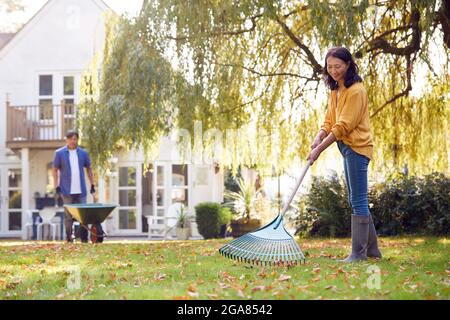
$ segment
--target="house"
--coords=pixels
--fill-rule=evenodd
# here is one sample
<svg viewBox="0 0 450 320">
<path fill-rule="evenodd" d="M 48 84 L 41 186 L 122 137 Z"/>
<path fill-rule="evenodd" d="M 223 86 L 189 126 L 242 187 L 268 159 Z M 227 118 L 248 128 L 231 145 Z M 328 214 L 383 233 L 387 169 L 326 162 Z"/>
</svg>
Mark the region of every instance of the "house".
<svg viewBox="0 0 450 320">
<path fill-rule="evenodd" d="M 0 35 L 0 227 L 0 237 L 24 237 L 29 210 L 35 209 L 38 200 L 48 199 L 53 189 L 51 167 L 55 149 L 65 145 L 64 133 L 75 126 L 81 79 L 83 72 L 97 52 L 101 51 L 104 38 L 104 13 L 111 9 L 101 0 L 49 0 L 17 33 Z M 161 141 L 159 152 L 149 170 L 145 173 L 142 151 L 117 153 L 111 160 L 113 171 L 98 178 L 98 201 L 115 203 L 119 205 L 104 225 L 109 236 L 146 236 L 148 228 L 146 216 L 153 216 L 156 224 L 163 224 L 173 203 L 183 202 L 193 214 L 195 204 L 205 201 L 221 202 L 223 198 L 223 173 L 212 165 L 183 164 L 175 143 L 166 136 Z M 192 233 L 194 237 L 200 237 L 194 224 Z M 88 202 L 93 200 L 88 196 Z"/>
</svg>

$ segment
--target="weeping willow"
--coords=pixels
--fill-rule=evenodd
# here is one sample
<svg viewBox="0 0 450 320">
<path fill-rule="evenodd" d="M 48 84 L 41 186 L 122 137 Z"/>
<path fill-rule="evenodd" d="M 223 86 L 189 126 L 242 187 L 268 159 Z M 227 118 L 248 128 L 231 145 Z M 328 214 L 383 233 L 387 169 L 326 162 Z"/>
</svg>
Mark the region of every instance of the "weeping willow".
<svg viewBox="0 0 450 320">
<path fill-rule="evenodd" d="M 105 167 L 108 158 L 117 150 L 143 148 L 145 154 L 150 155 L 161 137 L 181 129 L 189 133 L 189 146 L 197 144 L 195 124 L 201 122 L 203 151 L 218 165 L 235 169 L 240 165 L 254 167 L 264 172 L 283 171 L 300 159 L 305 159 L 325 113 L 327 91 L 321 79 L 324 55 L 330 46 L 344 46 L 354 53 L 369 94 L 372 127 L 376 147 L 375 158 L 371 165 L 381 172 L 397 169 L 407 164 L 411 173 L 448 170 L 448 40 L 445 27 L 445 3 L 435 0 L 413 1 L 275 1 L 207 1 L 145 0 L 139 16 L 132 19 L 113 16 L 107 22 L 105 47 L 102 54 L 86 72 L 82 89 L 83 97 L 79 115 L 84 144 L 90 149 L 94 160 L 100 167 Z M 412 83 L 419 73 L 427 78 L 420 96 L 411 96 Z M 223 140 L 223 149 L 213 147 L 219 139 Z M 432 57 L 440 55 L 439 61 Z"/>
</svg>

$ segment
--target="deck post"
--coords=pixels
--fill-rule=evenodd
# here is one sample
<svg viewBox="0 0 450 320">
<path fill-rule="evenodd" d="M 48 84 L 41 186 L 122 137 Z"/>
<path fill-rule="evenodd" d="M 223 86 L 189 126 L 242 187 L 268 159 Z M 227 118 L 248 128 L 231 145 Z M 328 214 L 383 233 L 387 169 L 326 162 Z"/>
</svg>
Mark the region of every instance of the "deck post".
<svg viewBox="0 0 450 320">
<path fill-rule="evenodd" d="M 21 148 L 21 156 L 22 178 L 22 212 L 21 216 L 22 226 L 22 239 L 26 240 L 26 229 L 25 225 L 27 221 L 26 220 L 26 214 L 30 207 L 30 177 L 29 152 L 29 148 Z"/>
</svg>

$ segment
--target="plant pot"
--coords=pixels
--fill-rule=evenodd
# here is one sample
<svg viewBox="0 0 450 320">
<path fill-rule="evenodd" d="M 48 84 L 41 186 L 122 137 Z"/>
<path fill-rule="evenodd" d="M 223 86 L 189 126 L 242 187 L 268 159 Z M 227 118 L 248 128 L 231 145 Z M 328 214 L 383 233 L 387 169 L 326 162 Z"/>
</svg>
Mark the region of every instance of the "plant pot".
<svg viewBox="0 0 450 320">
<path fill-rule="evenodd" d="M 233 220 L 231 221 L 232 237 L 236 238 L 253 231 L 261 227 L 261 219 L 252 219 L 246 220 L 241 219 L 237 220 Z"/>
<path fill-rule="evenodd" d="M 223 224 L 222 226 L 221 224 L 220 232 L 219 236 L 222 238 L 225 238 L 227 235 L 227 230 L 228 226 L 227 224 Z"/>
<path fill-rule="evenodd" d="M 176 231 L 176 235 L 178 240 L 188 240 L 190 236 L 190 228 L 178 228 L 177 226 Z"/>
</svg>

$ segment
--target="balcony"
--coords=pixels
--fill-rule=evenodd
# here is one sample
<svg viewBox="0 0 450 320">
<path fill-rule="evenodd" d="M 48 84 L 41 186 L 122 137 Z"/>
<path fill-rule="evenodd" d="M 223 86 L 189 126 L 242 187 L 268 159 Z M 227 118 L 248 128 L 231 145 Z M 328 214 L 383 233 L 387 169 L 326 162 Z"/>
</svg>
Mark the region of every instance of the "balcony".
<svg viewBox="0 0 450 320">
<path fill-rule="evenodd" d="M 58 105 L 50 104 L 18 106 L 11 106 L 8 101 L 6 105 L 7 115 L 7 129 L 6 146 L 11 149 L 15 150 L 23 148 L 46 149 L 54 149 L 65 145 L 65 133 L 69 130 L 73 130 L 76 125 L 76 106 L 72 104 L 66 104 L 63 102 Z"/>
</svg>

